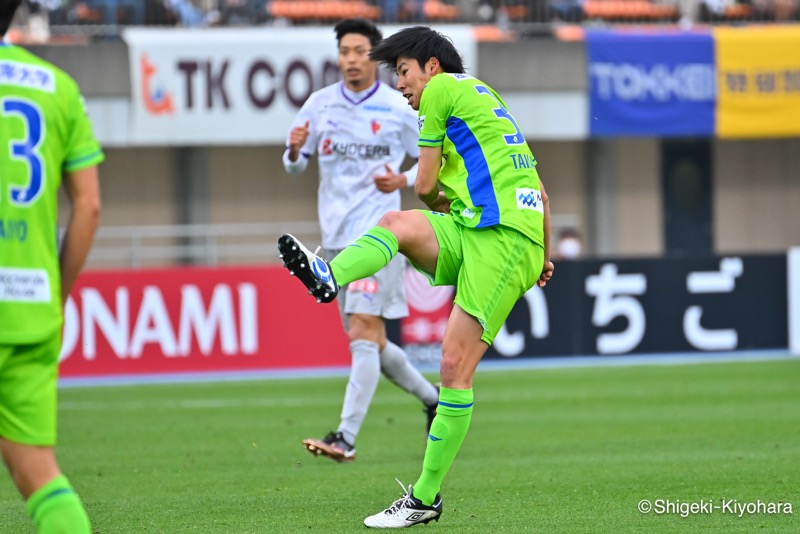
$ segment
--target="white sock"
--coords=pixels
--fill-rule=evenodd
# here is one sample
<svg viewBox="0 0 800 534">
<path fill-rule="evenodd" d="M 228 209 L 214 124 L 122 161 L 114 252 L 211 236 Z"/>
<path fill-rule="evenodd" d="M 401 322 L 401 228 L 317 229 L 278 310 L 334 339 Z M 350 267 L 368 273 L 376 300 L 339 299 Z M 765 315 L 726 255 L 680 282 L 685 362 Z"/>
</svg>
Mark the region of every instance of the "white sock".
<svg viewBox="0 0 800 534">
<path fill-rule="evenodd" d="M 403 349 L 388 340 L 380 356 L 381 371 L 393 382 L 406 391 L 416 396 L 427 406 L 438 403 L 438 393 L 434 385 L 429 382 L 409 361 L 407 355 Z"/>
<path fill-rule="evenodd" d="M 364 340 L 355 340 L 350 343 L 350 349 L 352 360 L 350 377 L 347 386 L 341 416 L 341 422 L 338 429 L 348 443 L 354 445 L 356 438 L 366 416 L 380 377 L 380 360 L 378 344 Z"/>
</svg>

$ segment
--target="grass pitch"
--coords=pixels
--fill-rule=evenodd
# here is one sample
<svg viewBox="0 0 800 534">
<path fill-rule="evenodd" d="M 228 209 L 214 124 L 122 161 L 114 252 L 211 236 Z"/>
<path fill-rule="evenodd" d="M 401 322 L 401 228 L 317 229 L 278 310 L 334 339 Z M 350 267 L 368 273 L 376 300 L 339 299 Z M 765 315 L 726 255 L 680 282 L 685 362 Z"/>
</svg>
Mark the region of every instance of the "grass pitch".
<svg viewBox="0 0 800 534">
<path fill-rule="evenodd" d="M 478 372 L 475 384 L 475 409 L 469 434 L 443 487 L 444 511 L 441 522 L 414 528 L 426 532 L 721 532 L 800 532 L 800 359 L 764 362 L 625 367 L 551 369 Z M 387 506 L 402 493 L 394 477 L 408 484 L 416 481 L 424 452 L 424 416 L 419 403 L 383 379 L 358 441 L 358 460 L 348 465 L 310 456 L 301 446 L 302 438 L 322 436 L 337 425 L 346 378 L 66 389 L 61 392 L 59 462 L 83 498 L 97 533 L 331 533 L 364 532 L 363 518 Z M 636 508 L 642 499 L 686 502 L 792 503 L 794 514 L 738 514 L 719 509 L 693 515 L 641 513 Z M 34 532 L 8 476 L 0 477 L 0 533 L 17 534 Z"/>
</svg>

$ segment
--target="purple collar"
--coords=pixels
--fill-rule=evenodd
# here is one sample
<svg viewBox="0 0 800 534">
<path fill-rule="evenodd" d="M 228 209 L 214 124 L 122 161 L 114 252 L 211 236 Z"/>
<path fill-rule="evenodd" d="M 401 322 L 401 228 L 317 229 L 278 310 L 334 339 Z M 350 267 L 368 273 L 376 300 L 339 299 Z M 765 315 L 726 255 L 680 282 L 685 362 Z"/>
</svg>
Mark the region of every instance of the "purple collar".
<svg viewBox="0 0 800 534">
<path fill-rule="evenodd" d="M 379 87 L 381 82 L 377 79 L 375 83 L 368 91 L 367 94 L 358 100 L 354 100 L 346 93 L 345 88 L 345 83 L 341 81 L 340 90 L 341 94 L 346 100 L 355 105 L 357 105 L 363 102 L 372 96 L 376 93 Z"/>
</svg>

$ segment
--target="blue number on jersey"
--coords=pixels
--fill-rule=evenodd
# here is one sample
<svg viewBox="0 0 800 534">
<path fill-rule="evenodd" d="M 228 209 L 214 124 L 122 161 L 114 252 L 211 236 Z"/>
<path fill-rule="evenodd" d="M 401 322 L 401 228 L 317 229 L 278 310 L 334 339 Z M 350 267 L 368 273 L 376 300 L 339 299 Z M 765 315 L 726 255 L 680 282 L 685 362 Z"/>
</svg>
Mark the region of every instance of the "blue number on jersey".
<svg viewBox="0 0 800 534">
<path fill-rule="evenodd" d="M 513 145 L 524 144 L 524 138 L 515 120 L 510 114 L 500 103 L 486 86 L 476 85 L 475 88 L 478 93 L 485 94 L 489 96 L 498 104 L 499 108 L 493 108 L 494 113 L 498 118 L 505 119 L 511 122 L 516 131 L 514 134 L 502 135 L 507 145 Z"/>
<path fill-rule="evenodd" d="M 2 112 L 8 116 L 18 115 L 24 122 L 26 127 L 27 135 L 24 139 L 9 141 L 12 157 L 22 160 L 28 167 L 28 184 L 20 187 L 10 186 L 9 189 L 12 203 L 22 207 L 31 205 L 42 192 L 44 183 L 44 170 L 42 161 L 37 151 L 42 139 L 43 124 L 42 115 L 39 109 L 34 103 L 22 99 L 9 98 L 2 100 Z"/>
</svg>

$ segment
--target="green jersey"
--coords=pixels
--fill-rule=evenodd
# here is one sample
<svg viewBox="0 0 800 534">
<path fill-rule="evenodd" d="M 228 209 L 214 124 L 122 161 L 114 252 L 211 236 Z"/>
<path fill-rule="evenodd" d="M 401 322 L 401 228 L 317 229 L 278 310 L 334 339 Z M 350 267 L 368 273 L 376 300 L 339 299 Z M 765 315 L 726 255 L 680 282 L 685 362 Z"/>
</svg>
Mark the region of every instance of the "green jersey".
<svg viewBox="0 0 800 534">
<path fill-rule="evenodd" d="M 0 344 L 21 344 L 38 342 L 61 329 L 63 321 L 57 235 L 58 193 L 63 172 L 74 171 L 100 163 L 104 156 L 93 134 L 77 84 L 65 73 L 49 63 L 18 47 L 0 44 Z"/>
<path fill-rule="evenodd" d="M 517 124 L 496 92 L 479 80 L 469 75 L 444 73 L 432 77 L 422 93 L 419 112 L 420 136 L 419 147 L 442 147 L 443 160 L 438 180 L 451 205 L 451 214 L 460 225 L 478 228 L 500 225 L 516 229 L 543 247 L 543 208 L 536 162 Z"/>
</svg>

